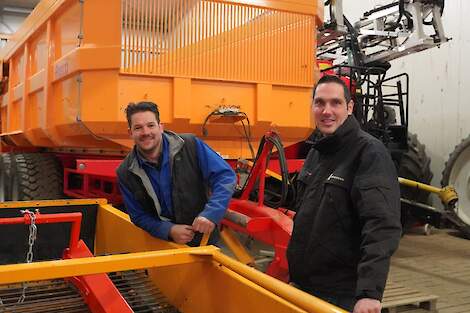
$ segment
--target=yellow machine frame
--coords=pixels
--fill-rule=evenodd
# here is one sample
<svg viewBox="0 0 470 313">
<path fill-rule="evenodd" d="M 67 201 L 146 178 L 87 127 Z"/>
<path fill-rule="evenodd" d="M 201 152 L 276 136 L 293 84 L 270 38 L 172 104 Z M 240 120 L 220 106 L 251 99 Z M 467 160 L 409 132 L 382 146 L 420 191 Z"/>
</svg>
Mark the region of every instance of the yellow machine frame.
<svg viewBox="0 0 470 313">
<path fill-rule="evenodd" d="M 8 265 L 0 265 L 0 284 L 9 284 L 27 281 L 43 280 L 135 269 L 147 269 L 152 280 L 174 306 L 183 312 L 209 313 L 214 312 L 290 312 L 343 313 L 344 311 L 239 262 L 225 255 L 215 246 L 206 246 L 193 248 L 157 239 L 132 224 L 127 215 L 107 204 L 105 200 L 50 200 L 52 201 L 0 203 L 0 208 L 38 208 L 50 206 L 76 206 L 94 204 L 98 205 L 95 242 L 95 257 Z"/>
</svg>

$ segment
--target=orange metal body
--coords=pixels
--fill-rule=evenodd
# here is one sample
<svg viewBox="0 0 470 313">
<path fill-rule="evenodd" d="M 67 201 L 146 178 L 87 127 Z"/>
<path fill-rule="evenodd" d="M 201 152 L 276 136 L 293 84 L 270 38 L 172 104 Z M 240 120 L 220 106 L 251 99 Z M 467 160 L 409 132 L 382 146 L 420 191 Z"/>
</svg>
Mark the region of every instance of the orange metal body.
<svg viewBox="0 0 470 313">
<path fill-rule="evenodd" d="M 8 80 L 0 99 L 1 137 L 3 146 L 22 148 L 41 147 L 81 153 L 98 153 L 124 154 L 132 144 L 127 133 L 127 125 L 123 110 L 129 102 L 147 100 L 156 102 L 161 108 L 161 119 L 166 128 L 179 132 L 190 132 L 202 136 L 202 125 L 206 116 L 220 106 L 237 106 L 250 118 L 253 143 L 269 129 L 277 129 L 286 145 L 304 139 L 313 127 L 309 107 L 312 87 L 318 76 L 318 69 L 315 60 L 315 33 L 324 9 L 316 1 L 306 0 L 276 1 L 241 0 L 88 0 L 83 2 L 68 0 L 42 0 L 20 29 L 0 52 L 0 61 L 9 68 Z M 208 136 L 204 140 L 225 157 L 249 157 L 241 123 L 223 119 L 207 124 Z"/>
</svg>

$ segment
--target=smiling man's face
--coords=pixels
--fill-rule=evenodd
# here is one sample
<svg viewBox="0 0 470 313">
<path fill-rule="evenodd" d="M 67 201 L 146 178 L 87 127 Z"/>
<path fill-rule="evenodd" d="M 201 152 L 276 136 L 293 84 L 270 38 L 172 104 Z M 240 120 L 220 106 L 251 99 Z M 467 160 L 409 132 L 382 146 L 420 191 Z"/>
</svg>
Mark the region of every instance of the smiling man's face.
<svg viewBox="0 0 470 313">
<path fill-rule="evenodd" d="M 160 148 L 162 139 L 163 129 L 162 125 L 158 122 L 154 113 L 150 111 L 145 111 L 134 113 L 131 117 L 131 126 L 129 130 L 129 134 L 130 134 L 141 153 L 145 156 L 155 156 L 158 152 Z"/>
<path fill-rule="evenodd" d="M 312 107 L 316 125 L 322 134 L 327 136 L 333 134 L 344 122 L 351 113 L 352 115 L 353 107 L 353 101 L 346 102 L 346 99 L 344 93 L 343 86 L 334 82 L 328 82 L 318 85 L 316 89 Z"/>
</svg>

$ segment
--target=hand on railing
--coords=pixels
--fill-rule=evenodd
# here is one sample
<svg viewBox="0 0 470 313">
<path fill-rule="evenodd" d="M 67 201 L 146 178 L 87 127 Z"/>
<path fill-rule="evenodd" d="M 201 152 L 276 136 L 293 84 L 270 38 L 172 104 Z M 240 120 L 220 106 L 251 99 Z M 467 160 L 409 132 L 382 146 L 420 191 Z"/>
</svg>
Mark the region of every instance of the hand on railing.
<svg viewBox="0 0 470 313">
<path fill-rule="evenodd" d="M 204 233 L 199 246 L 206 246 L 208 243 L 210 237 L 210 233 Z"/>
</svg>

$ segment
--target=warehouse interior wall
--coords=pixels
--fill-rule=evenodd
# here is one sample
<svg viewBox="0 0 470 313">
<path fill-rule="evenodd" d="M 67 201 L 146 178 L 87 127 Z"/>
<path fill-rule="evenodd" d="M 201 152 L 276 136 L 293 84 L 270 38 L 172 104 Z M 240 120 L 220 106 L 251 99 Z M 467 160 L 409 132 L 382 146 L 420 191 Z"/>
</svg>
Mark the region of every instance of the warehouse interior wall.
<svg viewBox="0 0 470 313">
<path fill-rule="evenodd" d="M 11 34 L 15 32 L 19 27 L 24 20 L 26 16 L 3 14 L 1 15 L 0 24 L 0 33 L 9 34 Z"/>
<path fill-rule="evenodd" d="M 6 39 L 17 30 L 25 18 L 24 16 L 12 15 L 4 14 L 0 14 L 0 48 L 4 46 L 5 45 L 7 40 Z"/>
<path fill-rule="evenodd" d="M 392 66 L 389 75 L 407 72 L 410 76 L 409 129 L 412 133 L 416 133 L 420 141 L 425 144 L 427 153 L 431 158 L 431 169 L 434 174 L 432 185 L 440 185 L 443 170 L 450 153 L 454 150 L 455 146 L 470 135 L 470 61 L 468 57 L 470 53 L 470 28 L 467 23 L 470 12 L 470 0 L 447 0 L 443 15 L 443 23 L 446 36 L 453 39 L 449 42 L 444 44 L 439 48 L 434 48 L 398 59 L 391 62 Z M 344 13 L 352 23 L 356 22 L 364 12 L 373 9 L 376 5 L 389 3 L 393 1 L 375 1 L 371 0 L 353 1 L 344 0 Z"/>
<path fill-rule="evenodd" d="M 39 0 L 0 0 L 0 48 L 4 46 L 12 34 L 18 30 L 24 20 L 31 12 Z"/>
</svg>

